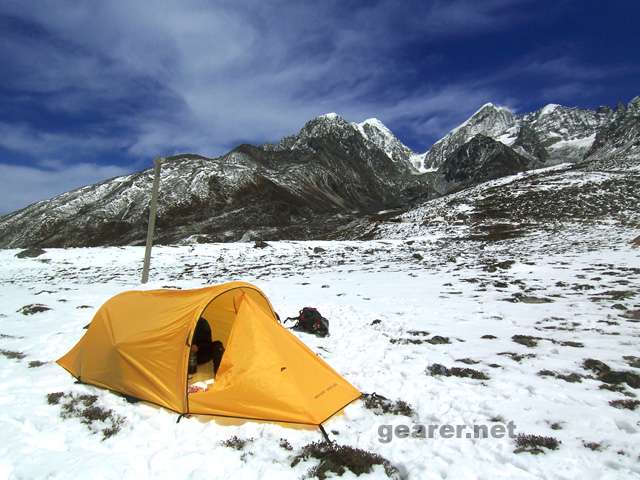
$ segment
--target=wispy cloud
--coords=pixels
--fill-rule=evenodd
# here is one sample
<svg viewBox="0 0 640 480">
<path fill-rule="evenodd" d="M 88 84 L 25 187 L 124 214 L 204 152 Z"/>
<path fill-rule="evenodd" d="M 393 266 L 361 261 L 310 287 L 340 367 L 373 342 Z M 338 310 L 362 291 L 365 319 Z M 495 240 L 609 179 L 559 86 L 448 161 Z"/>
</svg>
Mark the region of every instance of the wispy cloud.
<svg viewBox="0 0 640 480">
<path fill-rule="evenodd" d="M 66 133 L 58 133 L 40 130 L 32 127 L 27 124 L 12 124 L 0 121 L 0 147 L 17 152 L 25 153 L 34 157 L 39 157 L 51 155 L 56 155 L 63 159 L 71 157 L 81 160 L 83 156 L 111 149 L 120 146 L 119 140 L 105 133 L 86 133 L 82 136 Z"/>
<path fill-rule="evenodd" d="M 118 166 L 89 163 L 80 163 L 71 165 L 58 161 L 45 161 L 35 166 L 26 166 L 12 165 L 0 163 L 0 177 L 3 183 L 2 201 L 0 205 L 0 216 L 37 201 L 46 199 L 61 193 L 109 178 L 122 175 L 127 173 L 127 169 Z"/>
<path fill-rule="evenodd" d="M 329 110 L 399 119 L 412 117 L 420 104 L 426 107 L 441 102 L 450 88 L 432 88 L 434 100 L 416 97 L 414 102 L 396 95 L 380 102 L 368 95 L 395 81 L 399 73 L 389 53 L 411 38 L 469 34 L 478 30 L 498 28 L 516 16 L 506 1 L 473 2 L 455 1 L 407 4 L 408 16 L 388 0 L 354 7 L 337 2 L 304 3 L 252 2 L 239 7 L 235 3 L 179 2 L 163 1 L 152 4 L 117 1 L 97 3 L 62 2 L 56 9 L 35 9 L 19 3 L 11 4 L 11 15 L 38 24 L 46 35 L 30 39 L 8 38 L 4 51 L 15 59 L 13 83 L 41 92 L 57 92 L 45 103 L 52 111 L 93 111 L 106 108 L 109 101 L 117 111 L 129 103 L 140 105 L 115 120 L 128 135 L 117 143 L 126 143 L 132 155 L 153 155 L 156 151 L 197 150 L 219 154 L 237 138 L 271 141 L 291 132 L 313 116 Z M 417 113 L 429 116 L 429 109 Z"/>
</svg>

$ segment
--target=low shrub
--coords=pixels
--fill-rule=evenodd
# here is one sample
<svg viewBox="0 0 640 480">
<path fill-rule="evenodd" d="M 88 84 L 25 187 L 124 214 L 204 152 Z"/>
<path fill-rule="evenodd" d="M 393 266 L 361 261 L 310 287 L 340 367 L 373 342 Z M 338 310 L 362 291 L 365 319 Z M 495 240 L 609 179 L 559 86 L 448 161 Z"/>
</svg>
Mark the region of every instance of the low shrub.
<svg viewBox="0 0 640 480">
<path fill-rule="evenodd" d="M 323 480 L 335 476 L 341 476 L 348 470 L 356 475 L 370 473 L 374 465 L 382 465 L 388 478 L 401 479 L 400 471 L 386 459 L 378 454 L 349 446 L 324 441 L 312 443 L 304 446 L 300 452 L 294 456 L 290 466 L 294 467 L 302 461 L 313 459 L 319 459 L 320 463 L 307 472 L 307 478 L 316 478 Z"/>
</svg>

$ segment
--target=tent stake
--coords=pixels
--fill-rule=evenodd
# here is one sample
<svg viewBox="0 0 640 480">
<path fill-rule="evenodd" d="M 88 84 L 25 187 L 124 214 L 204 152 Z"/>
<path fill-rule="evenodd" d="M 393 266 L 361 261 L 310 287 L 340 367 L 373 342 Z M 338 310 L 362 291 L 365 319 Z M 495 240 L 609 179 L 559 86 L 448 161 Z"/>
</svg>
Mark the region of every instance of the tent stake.
<svg viewBox="0 0 640 480">
<path fill-rule="evenodd" d="M 148 280 L 152 247 L 156 220 L 157 202 L 159 188 L 161 165 L 164 160 L 163 156 L 155 159 L 154 164 L 154 178 L 151 197 L 147 236 L 141 283 L 145 284 Z"/>
<path fill-rule="evenodd" d="M 188 417 L 188 414 L 179 414 L 179 415 L 177 419 L 176 423 L 180 423 L 180 420 L 184 417 Z"/>
<path fill-rule="evenodd" d="M 321 423 L 319 426 L 319 428 L 324 438 L 327 443 L 332 443 L 326 431 L 322 425 Z"/>
</svg>

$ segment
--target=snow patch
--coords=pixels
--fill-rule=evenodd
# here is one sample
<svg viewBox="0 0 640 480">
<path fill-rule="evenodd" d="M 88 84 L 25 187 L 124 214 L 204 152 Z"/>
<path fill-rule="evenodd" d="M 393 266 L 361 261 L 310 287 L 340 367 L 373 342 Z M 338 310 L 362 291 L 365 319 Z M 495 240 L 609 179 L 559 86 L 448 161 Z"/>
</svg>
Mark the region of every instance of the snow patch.
<svg viewBox="0 0 640 480">
<path fill-rule="evenodd" d="M 592 146 L 595 139 L 596 134 L 594 133 L 587 137 L 564 140 L 558 141 L 549 147 L 547 147 L 551 150 L 556 150 L 564 148 L 578 149 L 583 150 L 588 150 Z"/>
<path fill-rule="evenodd" d="M 424 173 L 428 171 L 432 171 L 434 169 L 426 169 L 424 162 L 426 153 L 417 154 L 419 153 L 414 153 L 409 156 L 409 161 L 416 170 L 421 173 Z"/>
<path fill-rule="evenodd" d="M 318 116 L 317 118 L 320 119 L 324 119 L 335 120 L 343 117 L 334 112 L 329 112 L 331 113 L 326 113 Z"/>
<path fill-rule="evenodd" d="M 358 126 L 363 127 L 366 125 L 369 125 L 379 129 L 380 130 L 384 132 L 389 132 L 387 133 L 391 134 L 391 131 L 386 126 L 383 122 L 376 118 L 369 118 L 358 124 Z"/>
<path fill-rule="evenodd" d="M 356 401 L 326 423 L 327 431 L 339 431 L 338 441 L 380 454 L 412 473 L 433 472 L 432 477 L 472 478 L 481 473 L 484 478 L 637 478 L 637 411 L 615 409 L 608 404 L 622 395 L 598 388 L 601 383 L 590 377 L 575 384 L 537 373 L 543 371 L 591 375 L 580 367 L 585 358 L 596 358 L 619 370 L 631 370 L 622 358 L 637 354 L 637 324 L 624 321 L 614 303 L 622 303 L 630 309 L 637 299 L 588 301 L 590 295 L 570 287 L 592 285 L 594 293 L 626 288 L 613 283 L 624 276 L 633 285 L 640 281 L 640 251 L 628 245 L 631 229 L 619 232 L 604 225 L 592 225 L 581 231 L 568 227 L 543 238 L 529 238 L 502 247 L 444 240 L 447 233 L 407 243 L 406 239 L 353 242 L 270 242 L 271 248 L 254 250 L 252 243 L 154 247 L 150 289 L 170 285 L 188 289 L 240 278 L 261 287 L 283 318 L 295 314 L 304 305 L 316 305 L 330 321 L 331 337 L 320 339 L 297 331 L 293 333 L 359 389 L 408 402 L 416 411 L 416 418 L 377 414 Z M 214 418 L 185 418 L 176 425 L 176 413 L 141 402 L 133 404 L 106 390 L 78 383 L 53 361 L 74 345 L 97 308 L 112 295 L 138 286 L 144 247 L 47 249 L 44 262 L 14 258 L 17 250 L 0 250 L 1 349 L 24 352 L 24 360 L 0 357 L 3 387 L 0 391 L 3 454 L 0 463 L 1 478 L 157 478 L 208 477 L 297 479 L 313 465 L 309 461 L 291 469 L 291 455 L 320 437 L 317 430 L 291 429 L 269 423 L 221 421 Z M 553 436 L 562 442 L 558 451 L 538 455 L 516 454 L 513 439 L 397 439 L 382 445 L 376 428 L 383 424 L 492 425 L 513 420 L 517 433 Z M 121 432 L 106 441 L 88 431 L 78 419 L 61 419 L 59 406 L 47 404 L 47 392 L 69 392 L 97 395 L 99 404 L 127 418 Z M 425 375 L 425 368 L 433 364 L 466 367 L 460 360 L 475 362 L 472 367 L 490 376 L 487 381 Z M 548 303 L 509 302 L 525 285 L 534 295 L 554 299 Z M 54 308 L 29 319 L 17 312 L 24 304 L 43 303 Z M 249 449 L 235 450 L 222 444 L 233 436 L 251 440 Z M 511 340 L 515 334 L 540 337 L 535 347 L 526 347 Z M 467 191 L 459 193 L 458 213 L 468 212 Z M 420 343 L 437 335 L 451 339 L 449 344 Z M 549 253 L 549 246 L 567 244 L 567 253 Z M 585 448 L 584 442 L 601 442 L 602 452 Z M 486 265 L 510 264 L 491 274 Z M 293 447 L 293 452 L 278 446 L 282 437 Z M 322 247 L 326 254 L 308 255 L 315 247 Z M 366 478 L 384 478 L 383 472 L 375 472 Z M 561 345 L 578 340 L 584 346 Z M 503 352 L 523 355 L 519 361 Z M 31 361 L 47 362 L 29 369 Z M 601 319 L 617 319 L 615 326 Z M 607 247 L 599 244 L 606 235 Z"/>
<path fill-rule="evenodd" d="M 540 110 L 539 116 L 547 115 L 552 113 L 562 105 L 554 104 L 549 104 L 545 106 Z"/>
</svg>

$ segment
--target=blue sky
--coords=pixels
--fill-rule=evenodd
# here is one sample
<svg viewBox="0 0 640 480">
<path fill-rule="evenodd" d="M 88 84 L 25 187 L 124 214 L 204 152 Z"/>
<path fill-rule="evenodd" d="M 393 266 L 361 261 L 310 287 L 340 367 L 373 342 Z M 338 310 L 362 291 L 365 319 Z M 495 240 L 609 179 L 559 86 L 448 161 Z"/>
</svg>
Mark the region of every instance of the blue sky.
<svg viewBox="0 0 640 480">
<path fill-rule="evenodd" d="M 194 0 L 24 1 L 4 0 L 0 5 L 0 186 L 0 214 L 85 184 L 148 167 L 155 156 L 187 152 L 216 156 L 243 142 L 262 143 L 296 132 L 309 118 L 334 110 L 351 122 L 377 116 L 411 148 L 421 152 L 488 100 L 520 112 L 534 110 L 550 102 L 585 107 L 625 103 L 640 93 L 640 3 L 635 0 L 608 1 L 449 0 L 445 1 L 200 1 Z"/>
</svg>

